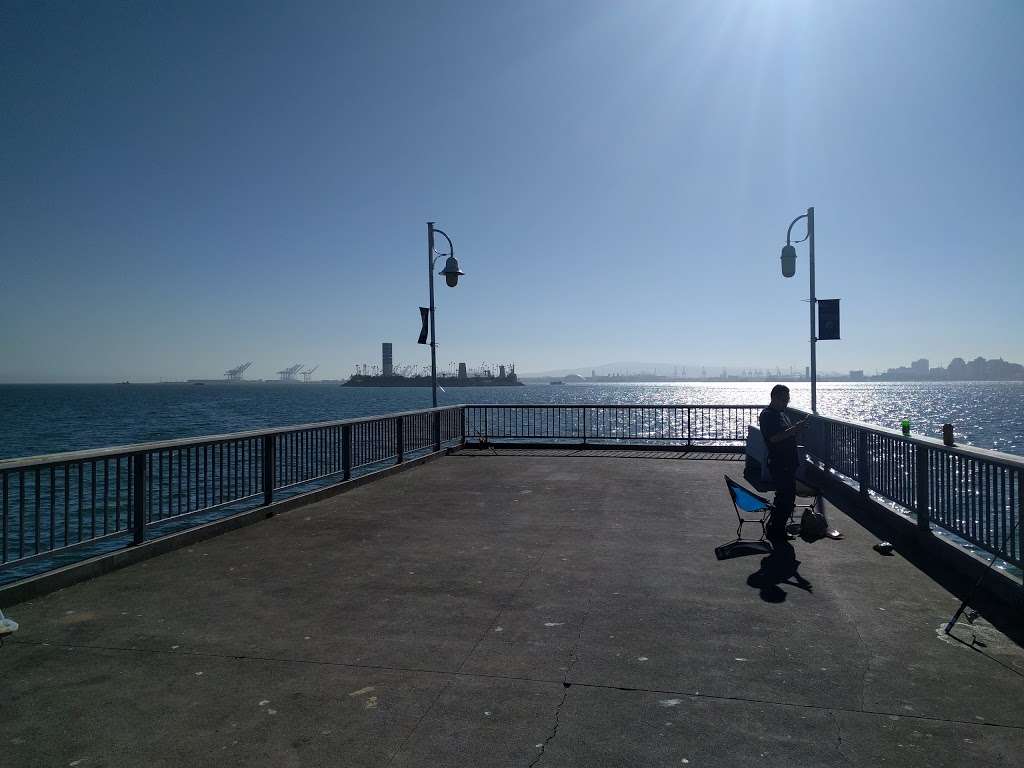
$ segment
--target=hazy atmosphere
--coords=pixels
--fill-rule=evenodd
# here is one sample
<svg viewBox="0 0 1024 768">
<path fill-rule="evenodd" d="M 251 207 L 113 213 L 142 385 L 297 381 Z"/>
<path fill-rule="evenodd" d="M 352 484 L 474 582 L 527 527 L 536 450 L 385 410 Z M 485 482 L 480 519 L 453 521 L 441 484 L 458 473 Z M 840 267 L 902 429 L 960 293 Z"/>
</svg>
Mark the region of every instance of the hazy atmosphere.
<svg viewBox="0 0 1024 768">
<path fill-rule="evenodd" d="M 133 381 L 211 377 L 250 359 L 252 379 L 294 364 L 319 365 L 318 377 L 345 377 L 356 363 L 377 361 L 382 340 L 395 343 L 395 362 L 426 363 L 430 349 L 415 344 L 427 295 L 425 227 L 430 219 L 452 236 L 466 276 L 455 290 L 438 283 L 438 362 L 514 361 L 522 373 L 597 365 L 617 360 L 802 369 L 807 363 L 807 248 L 799 244 L 796 278 L 782 279 L 778 259 L 788 223 L 812 204 L 816 208 L 818 297 L 842 299 L 843 341 L 819 344 L 819 369 L 884 368 L 927 356 L 934 366 L 979 355 L 1024 362 L 1021 241 L 1024 114 L 1024 5 L 1013 2 L 597 2 L 584 2 L 343 4 L 303 2 L 288 10 L 271 3 L 5 4 L 0 14 L 0 149 L 3 159 L 0 302 L 2 381 Z"/>
</svg>

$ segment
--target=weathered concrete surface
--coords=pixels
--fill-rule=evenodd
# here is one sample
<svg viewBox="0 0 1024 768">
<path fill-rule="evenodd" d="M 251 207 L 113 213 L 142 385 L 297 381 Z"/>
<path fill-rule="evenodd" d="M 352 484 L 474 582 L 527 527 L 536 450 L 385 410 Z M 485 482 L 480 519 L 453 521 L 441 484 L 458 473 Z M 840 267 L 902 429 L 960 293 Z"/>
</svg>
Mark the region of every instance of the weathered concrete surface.
<svg viewBox="0 0 1024 768">
<path fill-rule="evenodd" d="M 11 612 L 23 629 L 0 650 L 0 755 L 5 766 L 678 766 L 885 764 L 905 766 L 1017 765 L 1024 750 L 1024 650 L 983 622 L 956 632 L 974 647 L 937 636 L 959 601 L 900 557 L 882 558 L 870 550 L 874 540 L 832 508 L 832 523 L 848 534 L 843 542 L 793 543 L 803 588 L 758 555 L 718 562 L 712 549 L 731 538 L 736 524 L 721 474 L 740 475 L 739 462 L 612 456 L 574 457 L 463 453 L 17 606 Z"/>
</svg>

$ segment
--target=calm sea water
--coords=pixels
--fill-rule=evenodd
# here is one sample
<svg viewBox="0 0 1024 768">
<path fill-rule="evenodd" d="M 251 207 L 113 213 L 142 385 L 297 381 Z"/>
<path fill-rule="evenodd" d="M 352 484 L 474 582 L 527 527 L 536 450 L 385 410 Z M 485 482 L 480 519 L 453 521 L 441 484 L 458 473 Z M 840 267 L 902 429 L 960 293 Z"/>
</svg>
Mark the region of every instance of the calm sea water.
<svg viewBox="0 0 1024 768">
<path fill-rule="evenodd" d="M 292 384 L 207 385 L 157 384 L 145 385 L 0 385 L 0 417 L 3 423 L 0 458 L 6 458 L 380 414 L 430 407 L 430 388 L 349 388 L 328 384 Z M 910 418 L 913 433 L 938 437 L 943 423 L 954 423 L 958 442 L 1024 455 L 1024 382 L 906 383 L 851 382 L 819 384 L 819 412 L 897 429 L 901 419 Z M 766 404 L 772 384 L 711 382 L 678 384 L 580 384 L 454 389 L 439 395 L 440 404 L 475 403 L 582 404 Z M 791 383 L 794 407 L 810 409 L 810 384 Z"/>
</svg>

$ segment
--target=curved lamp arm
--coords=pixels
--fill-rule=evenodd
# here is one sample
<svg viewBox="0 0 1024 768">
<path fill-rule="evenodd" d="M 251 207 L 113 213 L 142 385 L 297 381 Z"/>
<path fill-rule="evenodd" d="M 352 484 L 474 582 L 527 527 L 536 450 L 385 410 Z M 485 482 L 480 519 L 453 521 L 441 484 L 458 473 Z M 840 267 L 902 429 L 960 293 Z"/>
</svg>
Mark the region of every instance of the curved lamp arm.
<svg viewBox="0 0 1024 768">
<path fill-rule="evenodd" d="M 433 260 L 435 265 L 438 259 L 445 255 L 452 256 L 454 255 L 454 246 L 449 236 L 443 231 L 437 228 L 433 228 L 434 233 L 442 235 L 448 243 L 449 247 L 449 253 L 445 254 L 438 252 L 435 248 L 435 255 Z"/>
<path fill-rule="evenodd" d="M 787 230 L 787 245 L 791 245 L 791 232 L 794 225 L 802 219 L 808 219 L 808 215 L 806 213 L 797 217 L 792 221 Z M 804 238 L 795 242 L 799 243 L 807 240 L 810 235 L 810 229 L 808 226 L 808 231 Z"/>
</svg>

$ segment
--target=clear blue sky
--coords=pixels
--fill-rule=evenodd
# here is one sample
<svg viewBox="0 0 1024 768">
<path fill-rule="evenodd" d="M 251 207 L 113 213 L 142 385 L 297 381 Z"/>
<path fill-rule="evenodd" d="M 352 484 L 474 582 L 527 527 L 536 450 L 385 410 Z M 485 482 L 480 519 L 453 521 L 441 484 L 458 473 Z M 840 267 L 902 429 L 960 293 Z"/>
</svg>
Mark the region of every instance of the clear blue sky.
<svg viewBox="0 0 1024 768">
<path fill-rule="evenodd" d="M 434 220 L 453 237 L 467 277 L 455 291 L 438 284 L 439 362 L 515 360 L 521 372 L 630 359 L 712 365 L 803 367 L 807 363 L 806 246 L 800 248 L 797 278 L 782 280 L 778 257 L 788 222 L 811 204 L 817 208 L 818 297 L 842 297 L 844 340 L 819 345 L 821 369 L 884 368 L 926 355 L 935 364 L 980 355 L 1024 362 L 1024 139 L 1024 4 L 1017 2 L 816 2 L 812 0 L 615 2 L 404 2 L 390 3 L 4 3 L 0 16 L 1 164 L 0 381 L 103 380 L 215 377 L 237 362 L 255 360 L 249 376 L 267 376 L 293 362 L 318 363 L 323 376 L 345 376 L 356 362 L 376 362 L 381 340 L 394 341 L 396 360 L 429 361 L 428 347 L 417 346 L 418 306 L 427 303 L 425 221 Z"/>
</svg>

